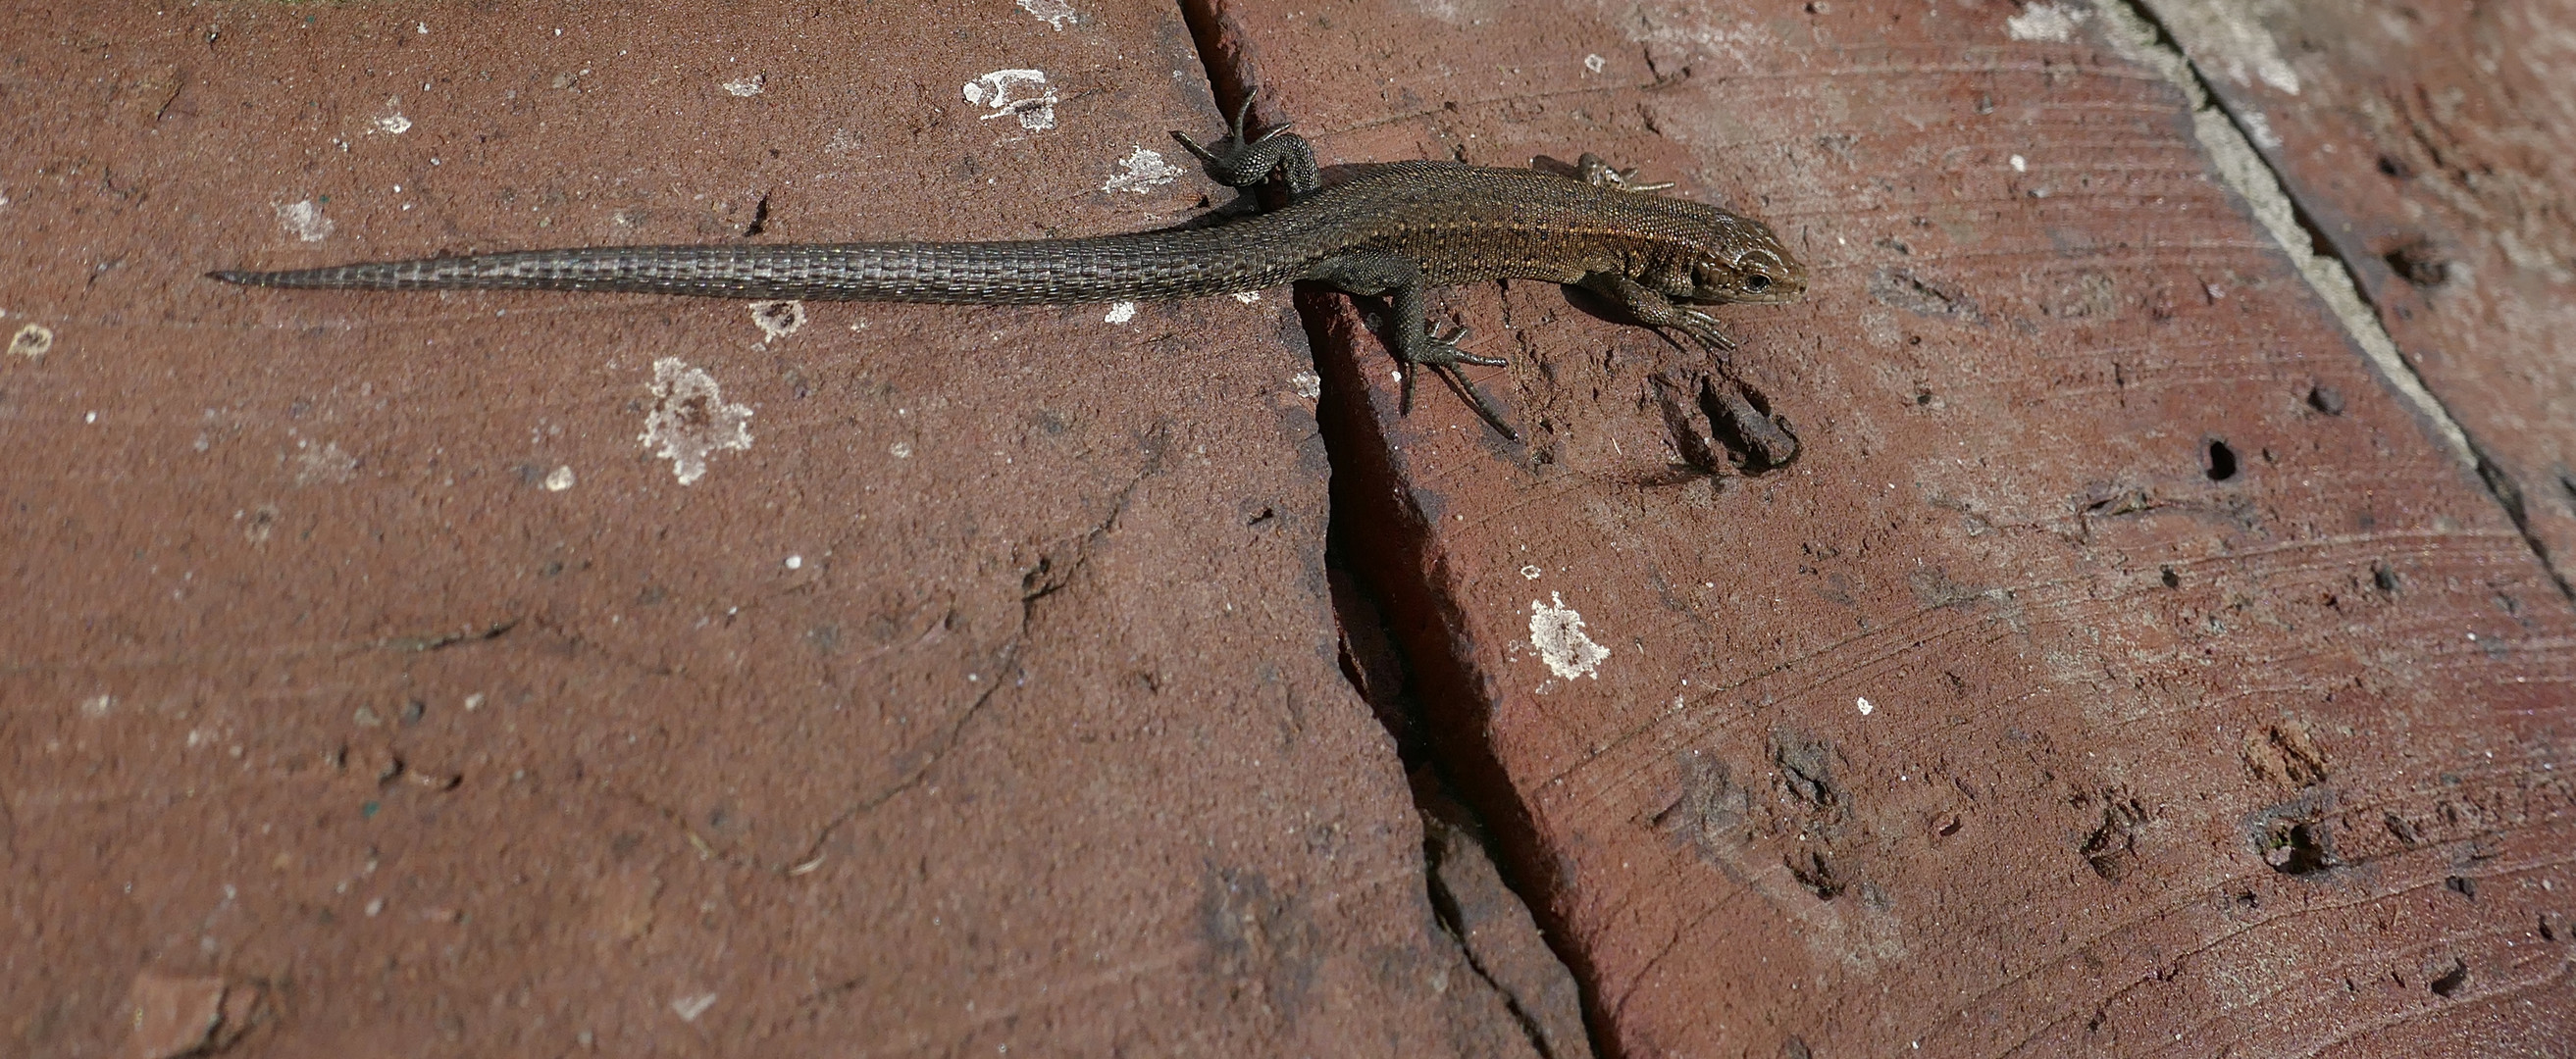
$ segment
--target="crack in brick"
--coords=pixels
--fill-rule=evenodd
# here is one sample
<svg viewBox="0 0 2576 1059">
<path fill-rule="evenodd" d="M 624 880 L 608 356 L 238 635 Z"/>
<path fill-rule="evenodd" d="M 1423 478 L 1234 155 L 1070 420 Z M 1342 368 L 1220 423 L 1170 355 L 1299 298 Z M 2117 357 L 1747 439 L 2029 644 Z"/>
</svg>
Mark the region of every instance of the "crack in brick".
<svg viewBox="0 0 2576 1059">
<path fill-rule="evenodd" d="M 2576 583 L 2551 560 L 2545 543 L 2530 524 L 2520 488 L 2485 451 L 2403 356 L 2364 294 L 2357 265 L 2320 232 L 2312 213 L 2287 191 L 2287 182 L 2255 146 L 2259 139 L 2245 117 L 2223 107 L 2208 75 L 2185 51 L 2151 0 L 2100 0 L 2094 6 L 2103 16 L 2103 38 L 2120 56 L 2156 72 L 2182 92 L 2194 119 L 2194 132 L 2223 184 L 2240 197 L 2389 387 L 2418 413 L 2431 433 L 2480 479 L 2564 598 L 2576 602 Z"/>
<path fill-rule="evenodd" d="M 1140 444 L 1144 454 L 1143 464 L 1112 497 L 1107 514 L 1072 539 L 1070 559 L 1059 572 L 1053 552 L 1043 554 L 1023 573 L 1020 622 L 982 669 L 991 673 L 991 683 L 937 736 L 922 745 L 927 747 L 907 774 L 875 794 L 851 804 L 822 825 L 799 854 L 774 871 L 783 877 L 819 862 L 823 849 L 840 828 L 922 784 L 932 769 L 958 745 L 966 728 L 1009 682 L 1005 676 L 1016 671 L 1019 652 L 1029 638 L 1040 603 L 1064 590 L 1089 563 L 1094 545 L 1114 531 L 1142 483 L 1161 473 L 1169 438 L 1168 422 L 1157 422 Z"/>
</svg>

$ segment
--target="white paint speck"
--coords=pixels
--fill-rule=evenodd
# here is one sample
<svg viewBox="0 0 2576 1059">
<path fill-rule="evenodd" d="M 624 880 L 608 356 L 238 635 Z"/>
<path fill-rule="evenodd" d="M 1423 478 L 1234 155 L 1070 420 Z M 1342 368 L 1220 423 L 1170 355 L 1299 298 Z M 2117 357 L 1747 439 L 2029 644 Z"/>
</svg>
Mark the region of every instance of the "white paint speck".
<svg viewBox="0 0 2576 1059">
<path fill-rule="evenodd" d="M 784 559 L 784 566 L 790 571 L 801 569 L 804 563 L 803 557 L 799 554 L 791 554 Z"/>
<path fill-rule="evenodd" d="M 1124 171 L 1112 175 L 1101 187 L 1104 192 L 1130 191 L 1141 194 L 1148 193 L 1155 187 L 1169 184 L 1184 174 L 1184 170 L 1168 162 L 1161 153 L 1138 146 L 1118 163 Z"/>
<path fill-rule="evenodd" d="M 1113 304 L 1104 317 L 1104 321 L 1111 324 L 1124 324 L 1133 319 L 1138 310 L 1138 304 L 1132 301 L 1122 301 Z"/>
<path fill-rule="evenodd" d="M 383 898 L 379 897 L 370 899 L 364 907 L 365 916 L 374 917 L 380 914 L 384 908 L 385 902 Z"/>
<path fill-rule="evenodd" d="M 1859 713 L 1863 716 L 1868 716 L 1872 714 L 1876 707 L 1870 700 L 1864 697 L 1856 698 L 1856 706 Z"/>
<path fill-rule="evenodd" d="M 463 708 L 469 712 L 479 710 L 486 700 L 486 694 L 478 692 L 466 695 L 462 701 Z"/>
<path fill-rule="evenodd" d="M 764 341 L 773 341 L 793 334 L 806 323 L 806 311 L 801 301 L 792 300 L 753 301 L 747 306 L 754 322 L 764 335 Z"/>
<path fill-rule="evenodd" d="M 111 694 L 98 694 L 82 701 L 78 710 L 85 718 L 102 718 L 108 715 L 116 700 Z"/>
<path fill-rule="evenodd" d="M 31 360 L 39 360 L 52 349 L 55 339 L 54 331 L 39 324 L 29 323 L 18 329 L 8 344 L 9 353 Z"/>
<path fill-rule="evenodd" d="M 1583 65 L 1588 72 L 1595 74 L 1602 73 L 1606 67 L 1606 61 L 1604 57 L 1598 54 L 1587 54 L 1582 61 Z"/>
<path fill-rule="evenodd" d="M 755 72 L 749 76 L 721 84 L 723 90 L 736 97 L 751 97 L 761 94 L 765 89 L 765 74 Z"/>
<path fill-rule="evenodd" d="M 674 998 L 669 1007 L 685 1022 L 693 1022 L 710 1008 L 717 1001 L 717 994 L 712 992 Z"/>
<path fill-rule="evenodd" d="M 576 485 L 576 473 L 567 465 L 560 465 L 548 474 L 542 482 L 543 488 L 551 492 L 562 492 Z"/>
<path fill-rule="evenodd" d="M 372 120 L 371 125 L 373 130 L 391 135 L 400 135 L 412 129 L 413 121 L 400 112 L 400 100 L 397 98 L 387 99 L 385 112 Z"/>
<path fill-rule="evenodd" d="M 2249 107 L 2241 110 L 2241 118 L 2247 132 L 2248 138 L 2259 147 L 2266 149 L 2274 149 L 2282 146 L 2283 142 L 2270 126 L 2266 115 L 2262 112 Z"/>
<path fill-rule="evenodd" d="M 898 441 L 891 444 L 888 451 L 891 456 L 898 459 L 909 458 L 914 452 L 914 448 L 910 441 Z"/>
<path fill-rule="evenodd" d="M 1258 291 L 1243 291 L 1230 296 L 1241 304 L 1251 304 L 1259 302 L 1262 298 L 1262 293 Z"/>
<path fill-rule="evenodd" d="M 2091 12 L 2050 3 L 2030 5 L 2022 14 L 2009 17 L 2006 21 L 2007 32 L 2011 39 L 2057 42 L 2066 42 L 2070 39 L 2077 25 L 2090 16 Z"/>
<path fill-rule="evenodd" d="M 2013 170 L 2018 173 L 2027 171 L 2027 162 L 2023 155 L 2015 154 L 2009 157 L 2008 163 Z"/>
<path fill-rule="evenodd" d="M 420 35 L 428 35 L 429 29 L 424 22 L 416 22 L 416 32 Z"/>
<path fill-rule="evenodd" d="M 320 242 L 334 230 L 335 223 L 324 216 L 321 207 L 313 200 L 307 200 L 276 206 L 276 215 L 280 223 L 291 235 L 304 242 Z"/>
<path fill-rule="evenodd" d="M 723 403 L 718 384 L 708 372 L 690 366 L 676 357 L 656 359 L 651 392 L 656 397 L 639 440 L 649 449 L 658 448 L 657 457 L 671 459 L 676 480 L 683 486 L 699 481 L 707 471 L 707 457 L 719 450 L 747 450 L 752 443 L 747 424 L 754 411 L 746 406 Z"/>
<path fill-rule="evenodd" d="M 990 72 L 963 86 L 962 94 L 969 103 L 990 108 L 991 112 L 979 116 L 983 121 L 1015 116 L 1024 130 L 1037 131 L 1053 128 L 1056 124 L 1054 109 L 1058 99 L 1044 72 L 1033 69 L 1004 69 Z"/>
<path fill-rule="evenodd" d="M 1518 571 L 1526 580 L 1535 580 L 1543 576 L 1543 569 L 1536 565 L 1526 565 Z"/>
<path fill-rule="evenodd" d="M 1551 603 L 1531 602 L 1530 641 L 1543 661 L 1558 678 L 1570 680 L 1579 677 L 1597 678 L 1597 667 L 1611 653 L 1588 636 L 1582 616 L 1564 604 L 1560 593 L 1551 593 Z"/>
<path fill-rule="evenodd" d="M 300 450 L 294 457 L 294 482 L 299 487 L 345 483 L 353 479 L 359 463 L 358 459 L 344 450 L 333 440 L 316 447 L 299 441 Z"/>
<path fill-rule="evenodd" d="M 1048 23 L 1052 29 L 1061 31 L 1066 23 L 1078 19 L 1078 14 L 1066 0 L 1018 0 L 1018 6 L 1028 13 Z"/>
</svg>

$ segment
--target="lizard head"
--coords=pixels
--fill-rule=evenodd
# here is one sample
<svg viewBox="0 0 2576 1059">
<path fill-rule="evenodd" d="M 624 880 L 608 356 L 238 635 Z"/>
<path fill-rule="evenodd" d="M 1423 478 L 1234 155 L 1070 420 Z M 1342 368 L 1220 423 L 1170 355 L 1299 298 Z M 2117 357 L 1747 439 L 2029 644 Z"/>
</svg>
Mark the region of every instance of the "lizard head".
<svg viewBox="0 0 2576 1059">
<path fill-rule="evenodd" d="M 1720 228 L 1719 237 L 1703 248 L 1693 265 L 1693 289 L 1686 299 L 1704 303 L 1785 303 L 1802 297 L 1807 287 L 1806 271 L 1764 223 L 1745 218 L 1730 218 L 1734 222 Z"/>
</svg>

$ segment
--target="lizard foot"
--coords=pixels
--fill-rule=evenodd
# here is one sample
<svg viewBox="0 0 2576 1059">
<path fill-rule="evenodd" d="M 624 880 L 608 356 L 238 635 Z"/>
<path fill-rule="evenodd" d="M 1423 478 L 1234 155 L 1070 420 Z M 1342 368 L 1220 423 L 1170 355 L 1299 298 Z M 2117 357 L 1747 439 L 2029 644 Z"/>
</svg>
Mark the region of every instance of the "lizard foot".
<svg viewBox="0 0 2576 1059">
<path fill-rule="evenodd" d="M 1507 439 L 1518 440 L 1518 434 L 1507 424 L 1481 391 L 1460 370 L 1460 365 L 1503 367 L 1509 363 L 1506 359 L 1470 354 L 1459 346 L 1472 335 L 1472 329 L 1462 324 L 1455 331 L 1444 334 L 1434 325 L 1425 323 L 1423 349 L 1412 351 L 1402 359 L 1410 370 L 1403 372 L 1401 381 L 1400 412 L 1409 414 L 1412 406 L 1415 377 L 1422 369 L 1438 375 L 1490 426 Z"/>
<path fill-rule="evenodd" d="M 1292 196 L 1301 196 L 1320 187 L 1320 175 L 1310 146 L 1300 137 L 1288 133 L 1293 123 L 1283 123 L 1255 137 L 1248 137 L 1246 122 L 1258 93 L 1257 87 L 1248 87 L 1243 101 L 1235 115 L 1225 136 L 1209 144 L 1202 144 L 1180 130 L 1171 130 L 1172 137 L 1203 162 L 1210 176 L 1229 187 L 1249 188 L 1267 181 L 1273 172 L 1280 172 Z"/>
<path fill-rule="evenodd" d="M 1676 186 L 1675 182 L 1635 183 L 1637 169 L 1619 170 L 1614 168 L 1596 154 L 1585 152 L 1578 161 L 1579 178 L 1592 185 L 1606 189 L 1641 193 L 1656 192 L 1670 189 Z"/>
<path fill-rule="evenodd" d="M 1681 319 L 1669 325 L 1674 329 L 1682 332 L 1701 344 L 1710 354 L 1722 356 L 1725 352 L 1737 349 L 1737 343 L 1718 331 L 1716 319 L 1703 311 L 1685 306 L 1677 306 L 1676 310 Z"/>
</svg>

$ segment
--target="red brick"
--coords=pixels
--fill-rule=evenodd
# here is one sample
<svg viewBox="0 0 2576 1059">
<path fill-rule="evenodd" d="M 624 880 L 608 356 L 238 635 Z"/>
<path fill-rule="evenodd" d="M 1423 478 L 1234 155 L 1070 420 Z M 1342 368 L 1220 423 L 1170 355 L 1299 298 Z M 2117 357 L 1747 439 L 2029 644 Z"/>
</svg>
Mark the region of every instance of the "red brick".
<svg viewBox="0 0 2576 1059">
<path fill-rule="evenodd" d="M 1245 74 L 1335 162 L 1437 156 L 1505 166 L 1591 151 L 1769 220 L 1814 269 L 1812 295 L 1796 307 L 1720 310 L 1743 347 L 1733 367 L 1805 441 L 1795 465 L 1756 476 L 1683 467 L 1652 381 L 1717 372 L 1697 355 L 1581 312 L 1554 288 L 1462 289 L 1442 301 L 1512 368 L 1480 373 L 1529 441 L 1507 444 L 1440 392 L 1401 418 L 1382 354 L 1336 297 L 1313 307 L 1358 359 L 1328 358 L 1328 390 L 1366 403 L 1335 431 L 1338 501 L 1436 701 L 1433 736 L 1513 850 L 1513 872 L 1584 981 L 1595 1034 L 1623 1055 L 2294 1053 L 2470 1030 L 2502 1052 L 2541 1049 L 2565 1031 L 2563 920 L 2570 790 L 2558 773 L 2571 722 L 2568 602 L 2468 466 L 2422 427 L 2210 166 L 2182 91 L 2075 25 L 2062 43 L 2010 32 L 2010 5 L 1656 4 L 1517 20 L 1492 9 L 1360 2 L 1227 8 Z M 1533 612 L 1563 607 L 1608 655 L 1581 676 L 1554 674 L 1533 642 Z"/>
<path fill-rule="evenodd" d="M 1164 131 L 1217 125 L 1186 28 L 1169 7 L 1091 5 L 1061 30 L 1006 3 L 837 12 L 775 2 L 663 10 L 416 3 L 14 10 L 0 18 L 9 89 L 0 224 L 8 324 L 48 328 L 51 349 L 0 363 L 11 618 L 2 632 L 8 933 L 0 968 L 11 1054 L 95 1056 L 127 1039 L 125 991 L 141 960 L 174 975 L 267 983 L 276 1018 L 250 1030 L 260 1055 L 1034 1053 L 1508 1054 L 1526 1038 L 1431 913 L 1419 823 L 1385 733 L 1339 676 L 1323 562 L 1326 456 L 1296 377 L 1310 366 L 1288 298 L 1145 307 L 1120 325 L 1105 310 L 810 305 L 801 331 L 766 338 L 741 303 L 561 294 L 382 295 L 238 290 L 199 272 L 573 243 L 777 240 L 1024 237 L 1142 229 L 1192 216 L 1214 188 L 1195 173 L 1141 194 L 1101 189 L 1140 145 L 1185 162 Z M 705 370 L 750 416 L 751 448 L 715 453 L 694 485 L 639 445 L 657 359 Z M 1055 129 L 1031 131 L 964 101 L 962 84 L 999 68 L 1043 68 L 1060 95 Z M 309 200 L 333 228 L 306 244 L 277 211 Z"/>
</svg>

